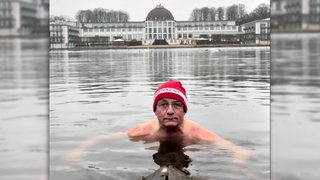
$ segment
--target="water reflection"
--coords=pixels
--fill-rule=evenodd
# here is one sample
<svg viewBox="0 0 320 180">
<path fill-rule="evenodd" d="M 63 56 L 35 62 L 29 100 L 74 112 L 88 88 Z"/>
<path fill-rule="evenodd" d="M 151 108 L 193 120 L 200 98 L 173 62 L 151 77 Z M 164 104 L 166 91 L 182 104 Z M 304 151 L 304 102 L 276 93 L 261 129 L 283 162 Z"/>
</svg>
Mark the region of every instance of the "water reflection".
<svg viewBox="0 0 320 180">
<path fill-rule="evenodd" d="M 142 179 L 147 179 L 145 180 L 152 179 L 161 179 L 159 178 L 166 179 L 187 179 L 192 178 L 189 176 L 191 172 L 186 169 L 192 161 L 189 156 L 184 153 L 183 145 L 181 144 L 182 140 L 177 138 L 172 138 L 172 139 L 165 141 L 160 141 L 160 146 L 159 144 L 158 152 L 152 155 L 154 162 L 160 167 L 158 170 Z"/>
<path fill-rule="evenodd" d="M 135 125 L 143 123 L 154 117 L 152 110 L 153 93 L 159 84 L 170 79 L 178 79 L 182 81 L 187 91 L 190 110 L 186 117 L 191 119 L 233 142 L 253 151 L 253 155 L 247 166 L 233 163 L 231 155 L 224 151 L 217 149 L 207 152 L 200 151 L 187 153 L 194 163 L 187 168 L 193 176 L 208 179 L 268 179 L 270 171 L 269 150 L 269 93 L 270 53 L 267 47 L 258 48 L 164 49 L 65 51 L 50 51 L 50 147 L 51 179 L 77 179 L 91 175 L 96 178 L 100 177 L 106 179 L 126 179 L 135 178 L 150 174 L 160 167 L 151 158 L 155 152 L 147 149 L 144 144 L 131 142 L 126 139 L 104 142 L 88 152 L 86 157 L 80 163 L 68 164 L 61 161 L 61 157 L 90 137 L 97 134 L 124 131 Z"/>
<path fill-rule="evenodd" d="M 240 81 L 253 80 L 252 78 L 258 77 L 259 81 L 265 76 L 263 80 L 269 83 L 269 70 L 270 66 L 268 60 L 270 56 L 270 52 L 266 51 L 262 51 L 254 48 L 248 49 L 227 49 L 220 48 L 222 49 L 186 49 L 188 50 L 180 49 L 174 51 L 168 50 L 156 51 L 158 50 L 150 50 L 149 57 L 148 66 L 151 77 L 152 77 L 151 82 L 162 82 L 174 75 L 184 74 L 188 74 L 190 77 L 181 77 L 182 79 L 198 77 L 198 76 L 203 77 L 207 80 L 225 80 Z"/>
<path fill-rule="evenodd" d="M 47 140 L 46 136 L 47 132 L 47 120 L 48 114 L 47 110 L 48 96 L 48 75 L 47 43 L 47 39 L 0 39 L 0 109 L 1 113 L 0 124 L 0 154 L 1 158 L 0 163 L 0 167 L 1 179 L 13 179 L 34 180 L 46 175 L 47 169 Z M 29 162 L 27 166 L 25 162 Z"/>
<path fill-rule="evenodd" d="M 272 79 L 271 83 L 272 99 L 271 113 L 272 117 L 272 163 L 272 179 L 320 179 L 320 155 L 319 157 L 320 146 L 318 142 L 320 137 L 319 128 L 320 110 L 320 65 L 319 61 L 320 57 L 320 41 L 319 34 L 276 34 L 272 36 Z"/>
</svg>

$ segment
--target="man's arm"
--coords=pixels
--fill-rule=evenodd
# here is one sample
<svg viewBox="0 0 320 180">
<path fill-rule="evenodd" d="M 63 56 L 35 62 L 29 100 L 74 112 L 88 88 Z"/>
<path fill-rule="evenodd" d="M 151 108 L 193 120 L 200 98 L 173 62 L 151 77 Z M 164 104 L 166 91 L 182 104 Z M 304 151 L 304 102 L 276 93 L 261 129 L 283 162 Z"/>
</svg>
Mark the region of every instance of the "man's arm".
<svg viewBox="0 0 320 180">
<path fill-rule="evenodd" d="M 241 162 L 241 163 L 245 162 L 248 158 L 249 154 L 246 150 L 239 146 L 238 146 L 231 142 L 222 138 L 218 135 L 201 126 L 197 124 L 195 124 L 195 129 L 197 129 L 193 132 L 197 132 L 195 134 L 200 141 L 211 142 L 215 143 L 218 146 L 223 149 L 226 149 L 232 151 L 236 162 Z"/>
<path fill-rule="evenodd" d="M 118 133 L 111 134 L 105 135 L 98 135 L 91 138 L 83 142 L 81 145 L 74 149 L 69 153 L 65 156 L 63 157 L 64 161 L 70 162 L 71 161 L 77 161 L 81 159 L 84 155 L 87 150 L 91 147 L 100 142 L 104 140 L 117 138 L 124 137 L 126 133 L 124 132 L 120 132 Z"/>
</svg>

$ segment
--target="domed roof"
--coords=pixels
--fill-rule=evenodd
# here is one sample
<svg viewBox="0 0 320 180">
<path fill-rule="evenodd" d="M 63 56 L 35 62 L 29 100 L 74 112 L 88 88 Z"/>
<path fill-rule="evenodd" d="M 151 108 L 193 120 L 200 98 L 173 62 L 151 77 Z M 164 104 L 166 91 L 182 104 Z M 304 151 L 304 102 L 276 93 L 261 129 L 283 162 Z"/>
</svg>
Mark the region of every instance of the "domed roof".
<svg viewBox="0 0 320 180">
<path fill-rule="evenodd" d="M 160 4 L 161 5 L 158 5 L 148 13 L 146 20 L 174 20 L 174 19 L 170 11 L 165 8 Z"/>
</svg>

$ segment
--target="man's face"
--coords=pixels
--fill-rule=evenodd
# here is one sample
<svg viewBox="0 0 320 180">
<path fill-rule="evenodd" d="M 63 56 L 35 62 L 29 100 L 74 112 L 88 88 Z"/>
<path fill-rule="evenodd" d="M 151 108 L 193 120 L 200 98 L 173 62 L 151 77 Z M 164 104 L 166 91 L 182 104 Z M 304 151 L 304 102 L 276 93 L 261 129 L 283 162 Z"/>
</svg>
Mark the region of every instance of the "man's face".
<svg viewBox="0 0 320 180">
<path fill-rule="evenodd" d="M 157 117 L 161 128 L 162 127 L 166 127 L 181 126 L 182 122 L 183 122 L 185 113 L 184 110 L 184 104 L 179 101 L 175 99 L 166 98 L 162 98 L 157 102 L 155 114 Z"/>
</svg>

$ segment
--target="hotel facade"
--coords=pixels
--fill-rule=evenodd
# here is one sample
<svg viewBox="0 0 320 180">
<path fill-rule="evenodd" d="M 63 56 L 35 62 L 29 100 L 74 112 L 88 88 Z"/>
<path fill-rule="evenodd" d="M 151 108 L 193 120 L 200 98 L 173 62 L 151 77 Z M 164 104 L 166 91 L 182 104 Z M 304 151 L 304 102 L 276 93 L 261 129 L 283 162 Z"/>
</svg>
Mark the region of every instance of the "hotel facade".
<svg viewBox="0 0 320 180">
<path fill-rule="evenodd" d="M 163 44 L 191 44 L 202 41 L 209 41 L 218 44 L 248 44 L 244 38 L 245 31 L 242 25 L 236 25 L 235 21 L 176 21 L 169 10 L 160 5 L 158 5 L 148 13 L 145 21 L 118 23 L 81 23 L 55 22 L 50 22 L 50 48 L 68 48 L 78 46 L 102 46 L 120 42 L 139 41 L 142 45 Z M 264 32 L 269 39 L 265 39 L 270 42 L 270 19 L 253 22 L 263 24 L 266 29 L 265 31 L 256 31 L 259 32 Z M 263 43 L 262 41 L 249 41 L 255 44 L 256 42 Z M 255 36 L 255 38 L 260 38 L 260 36 Z"/>
</svg>

